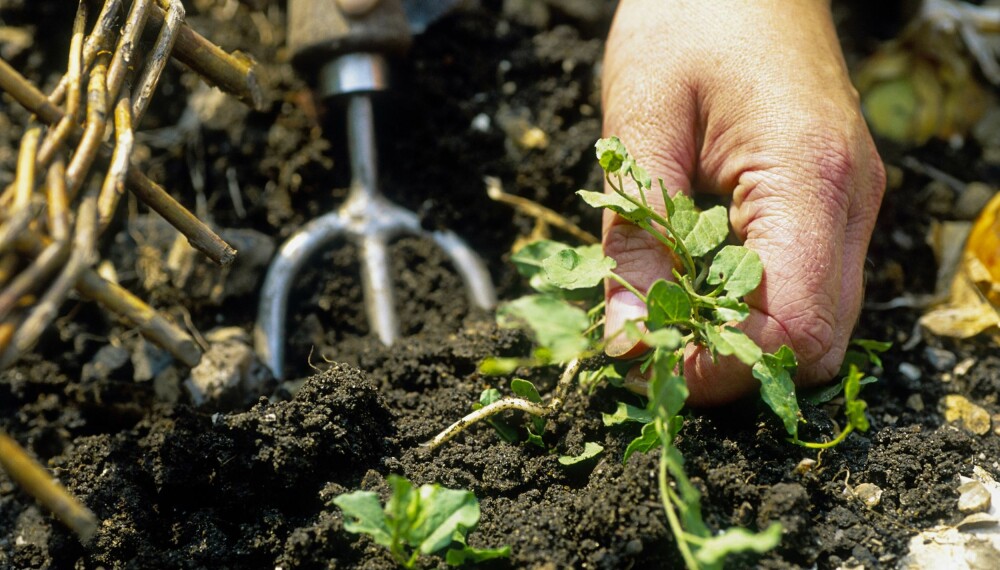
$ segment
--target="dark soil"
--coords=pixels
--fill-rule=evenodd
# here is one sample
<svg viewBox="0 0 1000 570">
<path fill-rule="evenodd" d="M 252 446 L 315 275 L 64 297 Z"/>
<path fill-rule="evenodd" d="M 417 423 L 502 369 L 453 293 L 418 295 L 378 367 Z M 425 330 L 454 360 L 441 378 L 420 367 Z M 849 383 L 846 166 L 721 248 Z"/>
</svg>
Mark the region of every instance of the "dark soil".
<svg viewBox="0 0 1000 570">
<path fill-rule="evenodd" d="M 108 367 L 109 345 L 122 356 L 150 350 L 136 334 L 83 301 L 72 301 L 35 353 L 0 374 L 0 425 L 46 465 L 103 520 L 96 539 L 86 547 L 0 473 L 0 568 L 392 568 L 387 551 L 367 538 L 347 533 L 332 497 L 357 488 L 388 493 L 387 475 L 473 491 L 482 503 L 482 521 L 469 540 L 476 547 L 511 545 L 512 558 L 491 563 L 496 568 L 680 568 L 656 489 L 657 455 L 635 454 L 623 465 L 622 455 L 637 426 L 603 427 L 600 414 L 637 398 L 607 386 L 588 394 L 574 391 L 545 434 L 546 447 L 503 443 L 489 426 L 476 427 L 429 456 L 417 446 L 466 413 L 487 386 L 506 390 L 509 379 L 482 377 L 476 367 L 485 356 L 523 354 L 528 345 L 520 335 L 495 329 L 491 315 L 472 309 L 443 254 L 419 239 L 404 236 L 391 246 L 398 307 L 405 338 L 388 349 L 369 336 L 361 301 L 356 247 L 343 243 L 316 259 L 297 284 L 289 325 L 288 377 L 295 378 L 242 407 L 194 407 L 181 384 L 189 372 L 168 360 L 152 374 L 140 374 L 141 362 L 122 357 Z M 425 227 L 456 230 L 486 259 L 503 298 L 515 296 L 520 286 L 505 257 L 516 237 L 530 232 L 533 221 L 487 199 L 483 177 L 498 176 L 508 191 L 536 200 L 597 233 L 600 216 L 581 207 L 572 191 L 601 184 L 590 148 L 600 133 L 599 78 L 601 51 L 614 3 L 550 2 L 546 18 L 511 17 L 494 0 L 435 22 L 396 68 L 395 89 L 376 102 L 384 193 L 421 215 Z M 961 393 L 996 414 L 1000 364 L 991 343 L 914 339 L 917 309 L 865 310 L 857 336 L 894 341 L 878 383 L 864 388 L 872 429 L 819 456 L 819 465 L 803 474 L 795 466 L 817 453 L 787 444 L 780 424 L 753 399 L 719 410 L 691 412 L 679 441 L 710 527 L 783 525 L 783 543 L 765 556 L 732 559 L 733 567 L 795 568 L 890 567 L 906 553 L 909 538 L 921 529 L 959 521 L 955 488 L 976 463 L 997 475 L 1000 436 L 978 436 L 945 422 L 937 407 L 944 394 Z M 219 227 L 252 228 L 277 241 L 342 200 L 348 176 L 341 108 L 318 104 L 284 58 L 284 2 L 203 0 L 188 7 L 191 24 L 227 49 L 245 49 L 260 60 L 272 98 L 268 109 L 212 126 L 211 120 L 160 145 L 145 137 L 146 171 L 189 205 L 201 190 Z M 923 239 L 933 218 L 951 217 L 923 176 L 906 170 L 899 186 L 888 191 L 870 254 L 867 298 L 874 303 L 933 290 L 936 269 Z M 203 331 L 222 325 L 252 329 L 257 291 L 226 281 L 227 297 L 184 291 L 152 276 L 168 245 L 125 216 L 104 249 L 126 286 L 166 313 Z M 51 87 L 63 68 L 73 11 L 57 2 L 8 2 L 0 11 L 0 20 L 48 39 L 4 57 L 34 80 Z M 1000 183 L 971 139 L 961 150 L 932 147 L 917 158 L 961 179 Z M 169 70 L 144 128 L 177 125 L 197 80 L 179 68 Z M 0 183 L 9 183 L 26 114 L 6 99 L 0 104 Z M 805 407 L 807 439 L 832 436 L 837 409 Z M 540 127 L 550 137 L 545 148 L 525 149 L 512 142 L 520 120 Z M 845 490 L 866 481 L 884 490 L 880 505 L 869 510 Z M 596 461 L 566 468 L 557 456 L 579 453 L 588 440 L 606 448 Z M 544 394 L 554 386 L 559 369 L 525 371 Z M 227 168 L 237 175 L 245 212 L 234 206 L 227 188 Z M 873 36 L 845 36 L 845 45 L 870 49 Z M 899 165 L 903 153 L 885 147 L 886 162 Z M 262 266 L 249 264 L 250 283 L 260 280 Z M 975 363 L 962 375 L 954 367 L 970 357 Z M 917 367 L 919 378 L 899 372 L 901 364 Z M 427 557 L 420 564 L 437 568 L 443 560 Z M 201 269 L 208 280 L 219 274 L 207 264 Z M 189 175 L 194 168 L 206 176 L 202 184 Z"/>
</svg>

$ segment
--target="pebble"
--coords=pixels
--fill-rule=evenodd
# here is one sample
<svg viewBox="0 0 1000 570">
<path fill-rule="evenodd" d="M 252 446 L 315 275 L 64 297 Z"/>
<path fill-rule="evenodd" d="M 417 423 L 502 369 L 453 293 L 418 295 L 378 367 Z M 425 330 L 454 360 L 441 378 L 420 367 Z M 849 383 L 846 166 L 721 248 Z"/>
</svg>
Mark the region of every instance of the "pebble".
<svg viewBox="0 0 1000 570">
<path fill-rule="evenodd" d="M 813 459 L 809 458 L 804 458 L 798 463 L 794 469 L 795 473 L 800 476 L 803 476 L 812 471 L 813 468 L 817 465 L 817 461 Z"/>
<path fill-rule="evenodd" d="M 994 434 L 1000 436 L 1000 414 L 994 414 L 992 417 L 992 422 L 994 426 Z"/>
<path fill-rule="evenodd" d="M 953 369 L 958 361 L 956 355 L 952 352 L 944 349 L 927 346 L 924 351 L 924 355 L 928 362 L 938 371 L 942 372 Z"/>
<path fill-rule="evenodd" d="M 976 359 L 973 357 L 969 357 L 964 359 L 956 365 L 953 372 L 956 377 L 964 376 L 976 363 Z"/>
<path fill-rule="evenodd" d="M 965 517 L 963 520 L 959 522 L 956 526 L 960 531 L 966 531 L 996 527 L 1000 522 L 997 518 L 985 513 L 975 513 Z"/>
<path fill-rule="evenodd" d="M 914 393 L 907 398 L 906 405 L 908 408 L 917 412 L 923 411 L 925 407 L 923 402 L 922 397 L 919 393 Z"/>
<path fill-rule="evenodd" d="M 922 376 L 922 371 L 912 363 L 904 362 L 899 364 L 898 369 L 899 373 L 910 383 L 918 383 Z"/>
<path fill-rule="evenodd" d="M 966 429 L 978 435 L 984 435 L 991 430 L 991 418 L 987 411 L 971 402 L 963 396 L 955 394 L 950 394 L 945 396 L 942 402 L 943 413 L 947 422 L 959 424 Z"/>
<path fill-rule="evenodd" d="M 959 219 L 972 220 L 976 218 L 995 193 L 995 189 L 988 184 L 981 182 L 969 182 L 960 195 L 954 207 L 954 216 Z"/>
<path fill-rule="evenodd" d="M 854 496 L 857 498 L 869 509 L 873 508 L 879 504 L 883 493 L 882 489 L 876 485 L 871 483 L 863 483 L 856 486 L 853 491 Z"/>
<path fill-rule="evenodd" d="M 968 514 L 985 512 L 991 507 L 991 495 L 989 491 L 983 483 L 977 480 L 972 480 L 961 485 L 957 488 L 960 494 L 958 501 L 958 508 L 960 512 Z"/>
</svg>

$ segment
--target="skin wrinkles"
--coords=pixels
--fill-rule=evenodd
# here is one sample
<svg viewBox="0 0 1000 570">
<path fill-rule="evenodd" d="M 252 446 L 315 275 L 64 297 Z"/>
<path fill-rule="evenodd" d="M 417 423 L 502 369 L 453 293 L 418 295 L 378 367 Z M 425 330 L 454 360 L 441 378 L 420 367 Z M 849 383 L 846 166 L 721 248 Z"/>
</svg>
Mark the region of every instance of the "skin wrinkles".
<svg viewBox="0 0 1000 570">
<path fill-rule="evenodd" d="M 730 218 L 736 236 L 759 254 L 766 270 L 760 288 L 747 297 L 751 315 L 740 326 L 768 352 L 788 343 L 800 357 L 799 385 L 826 381 L 838 368 L 860 307 L 864 257 L 884 188 L 884 172 L 858 107 L 858 95 L 849 80 L 827 4 L 810 0 L 761 0 L 736 7 L 724 0 L 622 0 L 609 38 L 604 68 L 616 70 L 604 82 L 605 135 L 619 135 L 639 162 L 672 190 L 713 192 L 732 196 Z M 613 215 L 605 215 L 604 252 L 619 261 L 618 273 L 641 288 L 670 275 L 670 258 L 660 243 L 636 235 L 641 231 Z M 748 369 L 732 357 L 713 362 L 706 352 L 689 350 L 684 361 L 693 406 L 726 402 L 755 389 Z M 633 296 L 616 284 L 607 287 L 609 324 L 644 315 Z M 628 356 L 634 355 L 644 347 L 619 347 Z M 660 203 L 656 190 L 648 196 Z"/>
</svg>

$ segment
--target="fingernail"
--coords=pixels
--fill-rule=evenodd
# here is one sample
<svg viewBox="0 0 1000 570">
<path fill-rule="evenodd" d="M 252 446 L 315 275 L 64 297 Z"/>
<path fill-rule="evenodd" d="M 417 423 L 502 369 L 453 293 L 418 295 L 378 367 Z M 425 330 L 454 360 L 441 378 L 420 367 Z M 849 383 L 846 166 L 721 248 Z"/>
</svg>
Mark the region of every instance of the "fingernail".
<svg viewBox="0 0 1000 570">
<path fill-rule="evenodd" d="M 627 337 L 622 331 L 624 325 L 627 321 L 644 319 L 647 313 L 646 305 L 631 292 L 624 290 L 617 292 L 608 299 L 605 316 L 605 336 L 608 340 L 605 350 L 610 357 L 618 357 L 627 353 L 635 347 L 637 342 Z"/>
</svg>

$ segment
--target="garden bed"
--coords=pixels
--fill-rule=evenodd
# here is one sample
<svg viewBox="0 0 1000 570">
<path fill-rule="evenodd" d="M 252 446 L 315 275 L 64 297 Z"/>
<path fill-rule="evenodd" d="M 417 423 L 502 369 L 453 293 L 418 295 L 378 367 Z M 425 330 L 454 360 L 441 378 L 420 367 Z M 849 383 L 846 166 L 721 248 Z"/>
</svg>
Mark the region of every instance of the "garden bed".
<svg viewBox="0 0 1000 570">
<path fill-rule="evenodd" d="M 183 385 L 189 370 L 168 361 L 147 375 L 151 350 L 139 336 L 83 301 L 72 301 L 35 352 L 0 374 L 0 426 L 46 464 L 103 521 L 94 540 L 86 547 L 0 473 L 0 568 L 393 568 L 389 552 L 366 537 L 345 532 L 343 516 L 330 500 L 356 488 L 388 493 L 387 475 L 471 490 L 481 501 L 483 518 L 468 540 L 477 547 L 511 545 L 511 558 L 488 563 L 497 568 L 669 568 L 681 566 L 657 493 L 657 454 L 635 454 L 623 465 L 623 450 L 639 431 L 637 423 L 605 428 L 601 419 L 622 401 L 641 406 L 638 397 L 606 385 L 589 394 L 574 389 L 544 435 L 546 447 L 502 442 L 488 425 L 476 426 L 430 455 L 418 446 L 467 412 L 486 387 L 507 391 L 508 379 L 481 376 L 476 367 L 485 356 L 524 355 L 529 343 L 519 332 L 497 330 L 492 315 L 471 307 L 442 253 L 418 238 L 401 237 L 390 248 L 404 339 L 389 349 L 367 334 L 355 246 L 343 242 L 317 258 L 295 287 L 289 322 L 288 376 L 295 378 L 245 402 L 193 406 Z M 864 388 L 872 428 L 821 454 L 788 444 L 781 423 L 755 397 L 721 409 L 691 412 L 677 442 L 690 476 L 702 493 L 703 517 L 712 528 L 783 526 L 782 544 L 760 558 L 739 558 L 732 565 L 777 568 L 893 567 L 907 554 L 909 540 L 923 529 L 960 522 L 956 488 L 976 465 L 999 475 L 1000 437 L 993 427 L 981 436 L 943 418 L 944 396 L 958 393 L 993 414 L 999 413 L 1000 359 L 991 340 L 954 341 L 918 334 L 919 308 L 864 310 L 856 336 L 893 342 L 878 381 Z M 613 4 L 553 0 L 518 13 L 485 1 L 442 19 L 417 38 L 408 59 L 395 65 L 394 90 L 376 100 L 383 191 L 389 198 L 419 214 L 425 227 L 456 230 L 484 257 L 504 299 L 524 291 L 507 258 L 515 239 L 530 232 L 534 221 L 486 197 L 484 176 L 498 177 L 507 191 L 533 199 L 598 234 L 600 218 L 573 195 L 578 188 L 600 189 L 602 176 L 591 151 L 600 133 L 599 65 Z M 228 50 L 243 49 L 258 58 L 271 98 L 266 110 L 212 123 L 225 110 L 201 110 L 202 125 L 193 132 L 171 130 L 191 103 L 194 76 L 172 67 L 142 127 L 161 131 L 138 140 L 149 149 L 145 172 L 189 205 L 195 202 L 191 169 L 205 172 L 204 192 L 216 227 L 254 229 L 275 242 L 341 202 L 348 177 L 342 109 L 317 105 L 285 60 L 283 2 L 198 2 L 188 7 L 191 25 Z M 998 171 L 973 139 L 957 150 L 938 142 L 911 153 L 883 146 L 883 157 L 900 176 L 887 192 L 867 264 L 866 302 L 872 306 L 934 290 L 936 268 L 925 238 L 933 219 L 954 219 L 956 195 L 903 165 L 905 155 L 967 181 L 998 182 Z M 169 245 L 138 218 L 123 215 L 103 247 L 125 286 L 168 314 L 205 332 L 217 326 L 253 327 L 256 290 L 222 280 L 232 294 L 180 291 L 170 281 L 151 278 Z M 29 77 L 49 88 L 63 71 L 73 15 L 61 2 L 10 2 L 0 12 L 4 22 L 48 38 L 5 58 Z M 0 182 L 10 182 L 26 114 L 5 98 L 0 109 Z M 832 437 L 837 408 L 805 406 L 804 439 Z M 565 467 L 557 457 L 581 453 L 585 441 L 605 447 L 595 460 Z M 530 378 L 545 396 L 561 372 L 553 367 L 531 371 Z M 879 504 L 867 507 L 851 490 L 865 482 L 881 488 Z M 236 176 L 244 207 L 231 200 L 227 170 Z M 872 46 L 874 37 L 845 37 L 847 46 Z M 547 137 L 525 144 L 524 131 L 536 127 Z M 245 268 L 251 281 L 263 275 L 259 266 Z M 433 568 L 444 561 L 428 556 L 420 563 Z M 797 468 L 804 459 L 819 459 L 812 469 Z"/>
</svg>

